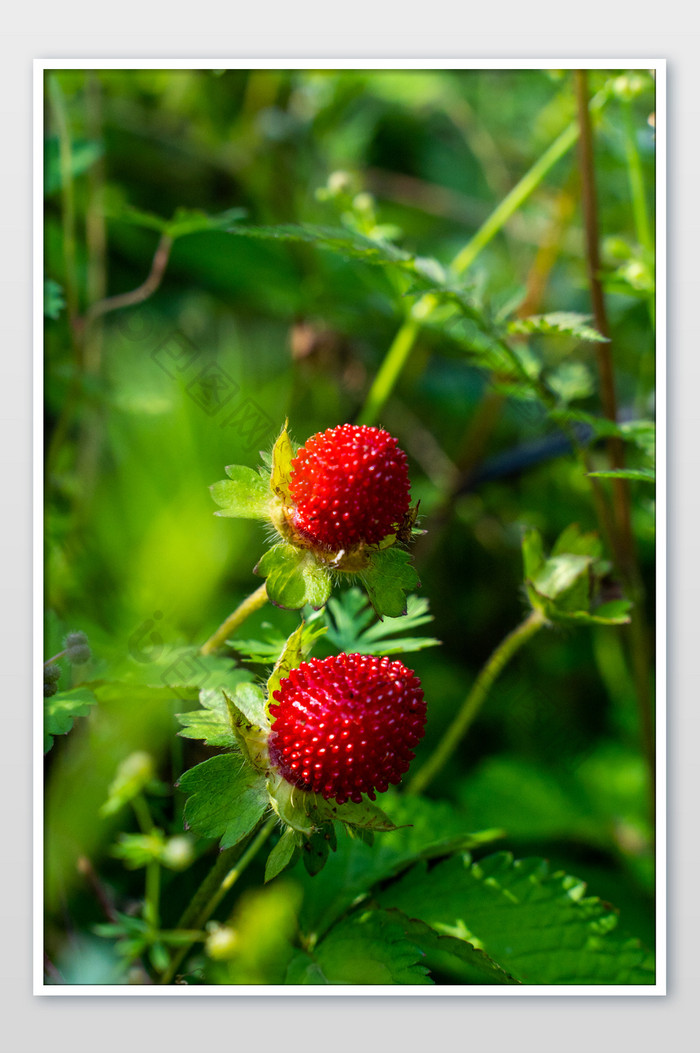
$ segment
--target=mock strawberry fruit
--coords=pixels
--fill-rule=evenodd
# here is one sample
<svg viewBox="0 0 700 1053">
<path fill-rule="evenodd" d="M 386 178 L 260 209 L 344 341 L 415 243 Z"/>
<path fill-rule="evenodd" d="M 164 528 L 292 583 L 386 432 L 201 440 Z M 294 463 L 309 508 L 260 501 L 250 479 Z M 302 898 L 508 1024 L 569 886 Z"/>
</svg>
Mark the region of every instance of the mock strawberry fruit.
<svg viewBox="0 0 700 1053">
<path fill-rule="evenodd" d="M 289 489 L 294 505 L 288 516 L 293 528 L 312 545 L 333 552 L 350 550 L 361 544 L 376 545 L 399 528 L 409 511 L 410 489 L 406 456 L 392 436 L 377 427 L 344 424 L 311 437 L 292 459 Z"/>
<path fill-rule="evenodd" d="M 376 791 L 385 792 L 391 784 L 398 784 L 414 756 L 413 749 L 423 736 L 426 717 L 426 707 L 419 679 L 399 661 L 358 654 L 341 654 L 323 660 L 311 659 L 290 672 L 273 694 L 274 699 L 269 708 L 272 725 L 268 746 L 271 763 L 287 781 L 303 790 L 316 793 L 342 804 L 349 800 L 360 803 L 364 792 L 374 801 Z"/>
</svg>

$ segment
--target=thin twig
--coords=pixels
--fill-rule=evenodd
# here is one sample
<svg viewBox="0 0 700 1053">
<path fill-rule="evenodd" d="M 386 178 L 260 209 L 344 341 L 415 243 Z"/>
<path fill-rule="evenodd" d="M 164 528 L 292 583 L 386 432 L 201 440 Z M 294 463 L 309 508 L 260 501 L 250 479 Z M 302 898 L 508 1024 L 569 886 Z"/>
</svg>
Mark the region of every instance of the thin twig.
<svg viewBox="0 0 700 1053">
<path fill-rule="evenodd" d="M 92 305 L 87 311 L 82 321 L 83 326 L 86 330 L 93 321 L 109 312 L 141 303 L 153 295 L 160 285 L 166 270 L 173 242 L 173 238 L 164 233 L 159 240 L 148 276 L 142 284 L 131 291 L 106 298 Z"/>
</svg>

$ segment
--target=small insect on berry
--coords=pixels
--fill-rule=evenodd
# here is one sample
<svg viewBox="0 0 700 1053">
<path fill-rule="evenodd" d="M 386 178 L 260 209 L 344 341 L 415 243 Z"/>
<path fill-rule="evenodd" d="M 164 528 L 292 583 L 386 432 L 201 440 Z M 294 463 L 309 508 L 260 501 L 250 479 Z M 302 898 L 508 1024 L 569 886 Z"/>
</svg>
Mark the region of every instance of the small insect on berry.
<svg viewBox="0 0 700 1053">
<path fill-rule="evenodd" d="M 311 659 L 290 672 L 273 694 L 270 713 L 273 724 L 269 742 L 270 762 L 286 780 L 296 786 L 342 804 L 349 800 L 360 803 L 364 792 L 374 801 L 375 791 L 385 792 L 391 784 L 399 784 L 414 757 L 413 749 L 423 737 L 426 717 L 426 706 L 420 682 L 413 672 L 399 661 L 358 654 L 342 654 L 322 660 Z"/>
<path fill-rule="evenodd" d="M 313 545 L 328 551 L 348 551 L 361 544 L 378 544 L 398 529 L 408 514 L 410 502 L 410 486 L 406 456 L 390 433 L 375 427 L 344 424 L 310 437 L 291 462 L 290 492 L 294 505 L 289 518 L 295 530 Z"/>
</svg>

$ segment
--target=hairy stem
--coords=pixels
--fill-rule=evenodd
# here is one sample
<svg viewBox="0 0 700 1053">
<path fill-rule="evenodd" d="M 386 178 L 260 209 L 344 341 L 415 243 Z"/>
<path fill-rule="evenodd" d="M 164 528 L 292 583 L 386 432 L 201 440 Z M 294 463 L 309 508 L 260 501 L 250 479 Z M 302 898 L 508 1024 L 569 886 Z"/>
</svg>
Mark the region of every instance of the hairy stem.
<svg viewBox="0 0 700 1053">
<path fill-rule="evenodd" d="M 176 928 L 202 930 L 221 901 L 255 857 L 276 826 L 277 817 L 273 816 L 257 829 L 257 835 L 222 853 L 208 876 L 203 883 L 180 920 Z M 195 939 L 180 948 L 159 981 L 161 985 L 170 984 L 175 976 L 180 965 L 189 952 L 195 941 Z"/>
<path fill-rule="evenodd" d="M 268 597 L 265 582 L 237 607 L 201 647 L 200 653 L 204 655 L 210 654 L 217 650 L 226 640 L 250 615 L 266 604 Z"/>
<path fill-rule="evenodd" d="M 407 786 L 407 793 L 421 793 L 441 770 L 452 755 L 472 724 L 496 679 L 516 652 L 547 623 L 540 611 L 533 610 L 519 626 L 503 639 L 480 672 L 456 717 L 426 763 L 419 770 Z"/>
</svg>

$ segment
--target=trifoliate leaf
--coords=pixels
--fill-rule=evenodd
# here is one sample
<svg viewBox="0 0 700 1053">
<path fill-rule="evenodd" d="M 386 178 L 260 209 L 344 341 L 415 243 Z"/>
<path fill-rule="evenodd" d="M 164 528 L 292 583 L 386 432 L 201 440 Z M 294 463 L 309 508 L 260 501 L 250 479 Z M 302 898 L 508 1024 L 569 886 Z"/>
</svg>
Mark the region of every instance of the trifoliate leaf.
<svg viewBox="0 0 700 1053">
<path fill-rule="evenodd" d="M 298 952 L 289 965 L 285 983 L 304 985 L 400 985 L 431 984 L 420 948 L 407 935 L 398 917 L 382 911 L 356 913 L 333 928 L 329 933 L 310 953 Z"/>
<path fill-rule="evenodd" d="M 595 897 L 585 896 L 585 883 L 560 871 L 552 873 L 545 859 L 514 860 L 510 853 L 498 853 L 473 864 L 468 857 L 456 856 L 434 866 L 428 874 L 425 864 L 418 864 L 396 883 L 376 895 L 382 908 L 395 908 L 426 923 L 435 930 L 476 945 L 516 979 L 526 984 L 654 984 L 652 956 L 635 940 L 618 934 L 616 911 Z"/>
<path fill-rule="evenodd" d="M 373 607 L 379 616 L 399 617 L 407 614 L 407 594 L 421 585 L 417 573 L 411 562 L 411 556 L 406 550 L 393 546 L 376 553 L 373 557 L 371 566 L 361 573 L 360 577 L 366 589 Z"/>
<path fill-rule="evenodd" d="M 238 518 L 267 519 L 269 515 L 271 496 L 269 484 L 253 469 L 237 465 L 225 468 L 230 479 L 217 482 L 210 487 L 213 499 L 220 509 L 215 515 L 220 516 Z"/>
<path fill-rule="evenodd" d="M 332 585 L 329 573 L 324 567 L 318 564 L 309 550 L 296 548 L 286 543 L 281 543 L 268 550 L 255 568 L 255 572 L 266 578 L 268 597 L 274 605 L 287 609 L 297 610 L 308 604 L 315 609 L 324 606 L 331 593 Z"/>
<path fill-rule="evenodd" d="M 52 748 L 54 736 L 66 734 L 72 729 L 75 718 L 82 716 L 86 716 L 97 700 L 93 691 L 84 687 L 80 687 L 64 692 L 59 692 L 44 700 L 44 754 Z"/>
<path fill-rule="evenodd" d="M 269 804 L 264 778 L 248 766 L 237 754 L 224 754 L 209 759 L 184 773 L 179 782 L 179 787 L 188 797 L 184 812 L 185 825 L 201 836 L 209 838 L 219 837 L 221 850 L 236 844 L 253 830 Z"/>
<path fill-rule="evenodd" d="M 433 620 L 427 599 L 411 595 L 407 596 L 407 614 L 385 621 L 376 621 L 372 625 L 374 611 L 364 593 L 357 587 L 343 592 L 340 596 L 331 598 L 323 615 L 328 624 L 328 639 L 340 651 L 373 655 L 391 655 L 417 651 L 424 648 L 440 645 L 440 641 L 434 638 L 419 636 L 403 636 L 396 638 L 396 633 L 407 633 Z"/>
</svg>

